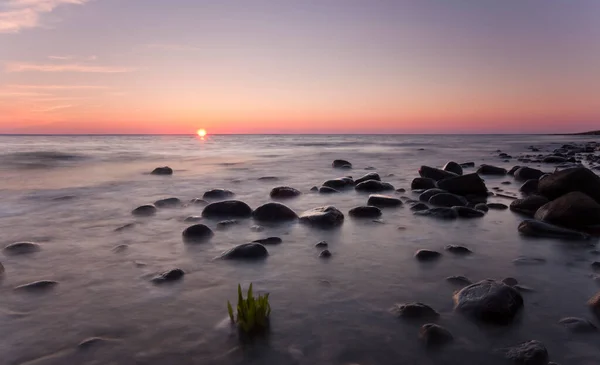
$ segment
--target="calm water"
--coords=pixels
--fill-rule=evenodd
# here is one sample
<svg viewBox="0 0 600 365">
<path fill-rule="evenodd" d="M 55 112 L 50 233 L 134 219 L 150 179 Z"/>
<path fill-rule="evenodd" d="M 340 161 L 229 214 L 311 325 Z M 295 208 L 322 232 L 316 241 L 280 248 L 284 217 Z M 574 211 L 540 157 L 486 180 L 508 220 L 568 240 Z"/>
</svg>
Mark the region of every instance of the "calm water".
<svg viewBox="0 0 600 365">
<path fill-rule="evenodd" d="M 509 168 L 518 162 L 505 163 L 497 157 L 497 148 L 514 156 L 525 154 L 531 144 L 548 151 L 566 142 L 591 140 L 587 137 L 533 136 L 211 136 L 203 140 L 192 137 L 124 136 L 25 137 L 1 136 L 0 143 L 0 244 L 31 240 L 42 244 L 42 251 L 29 255 L 0 257 L 6 271 L 0 283 L 0 364 L 465 364 L 498 363 L 491 350 L 536 338 L 546 344 L 552 360 L 564 364 L 595 364 L 600 356 L 597 335 L 573 335 L 556 323 L 565 316 L 591 317 L 584 302 L 600 288 L 591 277 L 592 247 L 554 240 L 521 238 L 516 229 L 521 218 L 510 211 L 490 211 L 483 219 L 446 222 L 414 216 L 407 207 L 384 210 L 383 223 L 347 219 L 340 229 L 326 232 L 295 224 L 273 226 L 256 233 L 249 228 L 256 223 L 248 219 L 226 230 L 216 230 L 216 221 L 204 221 L 217 232 L 209 244 L 185 245 L 181 238 L 185 216 L 201 214 L 201 206 L 161 210 L 154 218 L 134 218 L 129 212 L 137 206 L 171 196 L 187 201 L 212 188 L 228 188 L 253 208 L 269 201 L 269 189 L 280 184 L 295 187 L 306 194 L 285 203 L 298 212 L 321 205 L 333 205 L 343 211 L 366 203 L 367 196 L 353 191 L 335 195 L 310 194 L 310 187 L 347 173 L 331 169 L 331 160 L 344 157 L 354 164 L 353 177 L 360 177 L 372 166 L 390 184 L 408 189 L 420 165 L 442 166 L 446 161 L 490 163 Z M 507 327 L 482 327 L 451 311 L 453 287 L 444 277 L 463 274 L 472 280 L 512 276 L 536 291 L 523 294 L 526 305 L 519 322 Z M 271 292 L 272 326 L 269 337 L 243 347 L 227 323 L 226 301 L 235 299 L 238 282 L 245 287 L 252 281 L 258 290 Z M 427 350 L 416 338 L 420 324 L 401 321 L 387 311 L 395 302 L 426 302 L 443 315 L 438 322 L 455 334 L 455 344 L 438 351 Z M 283 244 L 269 247 L 269 259 L 251 263 L 214 260 L 217 255 L 234 245 L 269 236 L 282 236 Z M 468 258 L 445 254 L 438 262 L 423 265 L 412 257 L 419 247 L 442 251 L 447 244 L 464 244 L 476 253 Z M 154 286 L 148 280 L 154 273 L 177 266 L 188 273 L 182 281 L 169 285 Z M 54 290 L 42 293 L 14 292 L 15 286 L 43 278 L 60 282 Z M 520 256 L 545 258 L 546 264 L 530 266 L 516 265 L 511 261 Z M 111 340 L 84 350 L 76 346 L 81 340 L 97 335 Z M 327 239 L 333 258 L 320 260 L 314 243 Z M 173 177 L 151 176 L 147 172 L 167 164 L 175 169 Z M 488 188 L 500 186 L 507 191 L 517 191 L 518 185 L 499 185 L 508 178 L 486 178 Z M 114 232 L 116 228 L 131 222 L 139 223 L 129 230 Z M 113 247 L 124 244 L 129 246 L 125 252 L 114 252 Z M 258 181 L 263 176 L 277 176 L 280 181 Z M 510 203 L 503 198 L 491 198 L 494 202 Z"/>
</svg>

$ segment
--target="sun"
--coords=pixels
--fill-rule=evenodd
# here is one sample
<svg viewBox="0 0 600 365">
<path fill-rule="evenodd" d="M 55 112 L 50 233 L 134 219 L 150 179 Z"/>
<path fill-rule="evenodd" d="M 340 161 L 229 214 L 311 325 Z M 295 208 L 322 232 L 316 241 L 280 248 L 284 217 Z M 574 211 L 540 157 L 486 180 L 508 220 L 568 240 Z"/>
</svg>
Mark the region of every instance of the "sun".
<svg viewBox="0 0 600 365">
<path fill-rule="evenodd" d="M 197 135 L 201 137 L 205 137 L 207 134 L 206 130 L 204 129 L 200 129 L 197 131 Z"/>
</svg>

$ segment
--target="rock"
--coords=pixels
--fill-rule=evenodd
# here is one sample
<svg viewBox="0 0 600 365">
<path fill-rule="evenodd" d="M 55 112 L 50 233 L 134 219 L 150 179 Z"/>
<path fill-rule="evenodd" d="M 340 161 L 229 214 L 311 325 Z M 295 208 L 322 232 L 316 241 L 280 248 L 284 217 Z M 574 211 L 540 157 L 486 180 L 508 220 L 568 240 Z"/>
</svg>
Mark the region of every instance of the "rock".
<svg viewBox="0 0 600 365">
<path fill-rule="evenodd" d="M 379 217 L 383 214 L 382 213 L 380 209 L 374 206 L 359 206 L 349 210 L 349 216 L 356 218 L 375 218 Z"/>
<path fill-rule="evenodd" d="M 208 191 L 206 191 L 203 195 L 203 199 L 208 200 L 221 200 L 230 198 L 234 196 L 235 195 L 232 191 L 224 189 L 212 189 Z"/>
<path fill-rule="evenodd" d="M 38 280 L 40 281 L 36 281 L 21 285 L 18 286 L 14 288 L 15 290 L 22 291 L 38 291 L 47 290 L 53 288 L 57 285 L 58 285 L 58 282 L 51 280 Z"/>
<path fill-rule="evenodd" d="M 202 216 L 206 218 L 249 218 L 252 214 L 252 209 L 245 203 L 241 201 L 233 200 L 227 200 L 225 201 L 215 202 L 208 205 L 204 208 L 202 212 Z"/>
<path fill-rule="evenodd" d="M 316 192 L 320 189 L 318 187 L 314 186 L 309 190 L 312 192 Z"/>
<path fill-rule="evenodd" d="M 184 219 L 184 222 L 188 223 L 192 223 L 201 221 L 202 219 L 202 217 L 200 216 L 189 216 Z"/>
<path fill-rule="evenodd" d="M 474 318 L 486 322 L 499 323 L 503 324 L 511 322 L 523 306 L 523 300 L 521 294 L 515 289 L 500 282 L 489 280 L 484 280 L 477 283 L 465 287 L 454 295 L 455 309 Z"/>
<path fill-rule="evenodd" d="M 427 305 L 419 302 L 413 302 L 411 303 L 405 303 L 397 304 L 391 309 L 392 313 L 396 314 L 399 318 L 414 319 L 434 319 L 440 316 L 434 309 Z"/>
<path fill-rule="evenodd" d="M 225 259 L 259 259 L 264 258 L 268 256 L 268 252 L 266 248 L 262 245 L 258 243 L 246 243 L 237 246 L 223 253 L 221 257 Z"/>
<path fill-rule="evenodd" d="M 458 217 L 465 218 L 480 218 L 484 216 L 485 214 L 484 212 L 479 210 L 467 207 L 461 206 L 453 206 L 452 209 L 456 211 L 458 216 Z"/>
<path fill-rule="evenodd" d="M 400 188 L 396 189 L 396 192 L 399 193 L 405 193 L 406 191 L 407 190 L 403 188 Z"/>
<path fill-rule="evenodd" d="M 586 240 L 591 239 L 589 235 L 584 233 L 564 228 L 540 221 L 536 220 L 525 220 L 519 224 L 518 229 L 519 232 L 527 236 L 553 238 L 577 240 Z"/>
<path fill-rule="evenodd" d="M 516 180 L 521 181 L 525 181 L 533 179 L 534 180 L 538 180 L 545 173 L 540 170 L 524 166 L 525 167 L 521 167 L 514 172 L 514 176 Z"/>
<path fill-rule="evenodd" d="M 596 261 L 594 261 L 591 265 L 592 269 L 595 271 L 600 271 L 600 262 Z"/>
<path fill-rule="evenodd" d="M 96 345 L 107 342 L 113 341 L 115 340 L 107 338 L 99 337 L 91 337 L 83 340 L 78 344 L 78 348 L 82 350 L 86 350 L 91 348 Z"/>
<path fill-rule="evenodd" d="M 154 169 L 151 173 L 151 174 L 156 175 L 172 175 L 173 173 L 173 169 L 167 166 L 163 166 L 165 167 L 158 167 Z"/>
<path fill-rule="evenodd" d="M 306 211 L 300 215 L 300 222 L 303 223 L 324 228 L 330 228 L 339 226 L 343 223 L 344 219 L 344 215 L 336 208 L 332 206 L 324 206 L 311 209 Z"/>
<path fill-rule="evenodd" d="M 474 173 L 454 177 L 442 180 L 437 182 L 438 188 L 446 190 L 448 192 L 459 195 L 487 195 L 487 190 L 486 186 L 484 182 L 478 174 Z"/>
<path fill-rule="evenodd" d="M 324 186 L 323 186 L 319 188 L 318 191 L 321 194 L 329 194 L 340 193 L 340 191 L 330 187 Z"/>
<path fill-rule="evenodd" d="M 477 203 L 474 208 L 477 210 L 484 212 L 488 212 L 489 208 L 488 208 L 487 204 L 483 203 Z"/>
<path fill-rule="evenodd" d="M 436 182 L 435 180 L 428 178 L 418 177 L 414 179 L 413 180 L 411 184 L 411 190 L 426 189 L 424 190 L 431 189 L 432 189 L 436 187 Z"/>
<path fill-rule="evenodd" d="M 580 333 L 593 332 L 597 331 L 597 327 L 592 323 L 586 319 L 574 317 L 567 317 L 560 320 L 559 323 L 564 326 L 568 329 L 573 332 Z"/>
<path fill-rule="evenodd" d="M 325 241 L 321 241 L 316 244 L 315 243 L 315 247 L 328 247 L 328 243 Z"/>
<path fill-rule="evenodd" d="M 461 255 L 469 255 L 473 253 L 471 250 L 464 246 L 456 245 L 448 245 L 444 248 L 448 251 L 454 254 Z"/>
<path fill-rule="evenodd" d="M 390 184 L 375 180 L 367 180 L 356 185 L 355 188 L 356 191 L 365 192 L 375 192 L 392 191 L 396 189 Z"/>
<path fill-rule="evenodd" d="M 274 199 L 284 199 L 296 197 L 302 194 L 301 193 L 300 191 L 291 187 L 283 186 L 279 186 L 281 187 L 276 187 L 272 189 L 270 193 L 270 197 Z"/>
<path fill-rule="evenodd" d="M 331 188 L 338 190 L 348 188 L 354 186 L 354 182 L 352 178 L 346 177 L 341 178 L 333 179 L 325 181 L 322 185 Z"/>
<path fill-rule="evenodd" d="M 420 170 L 419 168 L 419 173 L 421 177 L 433 179 L 433 180 L 437 181 L 458 176 L 458 175 L 452 172 L 447 171 L 427 166 L 421 166 Z"/>
<path fill-rule="evenodd" d="M 251 231 L 256 232 L 260 232 L 264 231 L 265 228 L 262 226 L 258 225 L 254 225 L 250 227 Z"/>
<path fill-rule="evenodd" d="M 590 308 L 591 311 L 598 317 L 600 317 L 600 292 L 598 292 L 598 293 L 588 300 L 587 304 Z"/>
<path fill-rule="evenodd" d="M 129 247 L 127 244 L 121 244 L 116 246 L 111 249 L 112 252 L 119 253 L 127 251 Z"/>
<path fill-rule="evenodd" d="M 373 194 L 369 196 L 367 203 L 368 205 L 373 206 L 380 208 L 386 208 L 399 207 L 403 205 L 402 201 L 400 199 L 385 195 L 377 194 Z"/>
<path fill-rule="evenodd" d="M 326 258 L 332 257 L 330 256 L 332 255 L 331 252 L 329 250 L 325 249 L 326 250 L 321 251 L 319 255 L 319 257 Z"/>
<path fill-rule="evenodd" d="M 420 211 L 429 209 L 429 206 L 423 203 L 421 203 L 420 202 L 412 205 L 410 209 L 413 211 Z"/>
<path fill-rule="evenodd" d="M 134 209 L 131 213 L 136 216 L 151 216 L 156 214 L 157 210 L 157 209 L 154 205 L 148 204 L 147 205 L 143 205 Z"/>
<path fill-rule="evenodd" d="M 234 225 L 238 224 L 238 221 L 236 220 L 224 220 L 217 223 L 217 229 L 221 229 L 222 230 Z"/>
<path fill-rule="evenodd" d="M 418 200 L 426 203 L 435 195 L 444 193 L 448 193 L 447 191 L 440 189 L 436 188 L 432 188 L 425 191 L 420 194 Z"/>
<path fill-rule="evenodd" d="M 196 205 L 201 205 L 203 206 L 208 204 L 208 202 L 206 200 L 198 198 L 195 198 L 191 200 L 190 203 Z"/>
<path fill-rule="evenodd" d="M 489 209 L 498 210 L 504 210 L 508 209 L 508 206 L 504 204 L 500 203 L 488 203 L 487 206 Z"/>
<path fill-rule="evenodd" d="M 186 228 L 182 233 L 183 237 L 186 241 L 202 242 L 211 239 L 214 234 L 210 228 L 203 224 L 197 224 Z"/>
<path fill-rule="evenodd" d="M 369 173 L 355 180 L 355 184 L 359 184 L 366 181 L 371 180 L 381 181 L 380 175 L 377 173 Z"/>
<path fill-rule="evenodd" d="M 137 224 L 133 223 L 130 223 L 126 224 L 117 228 L 113 231 L 118 232 L 119 232 L 127 230 L 132 228 Z"/>
<path fill-rule="evenodd" d="M 0 264 L 0 275 L 2 275 L 5 271 L 5 269 L 3 265 L 2 264 L 1 262 Z"/>
<path fill-rule="evenodd" d="M 526 195 L 534 194 L 538 192 L 539 180 L 527 180 L 519 189 L 520 192 Z"/>
<path fill-rule="evenodd" d="M 509 181 L 504 181 L 500 184 L 505 185 L 510 185 L 513 184 Z"/>
<path fill-rule="evenodd" d="M 289 221 L 294 220 L 298 218 L 297 214 L 287 206 L 280 203 L 273 202 L 269 202 L 258 207 L 252 212 L 252 216 L 255 220 L 269 222 L 278 222 Z"/>
<path fill-rule="evenodd" d="M 440 253 L 436 251 L 425 249 L 419 249 L 415 254 L 415 258 L 420 261 L 430 261 L 438 259 L 441 257 L 441 253 Z"/>
<path fill-rule="evenodd" d="M 451 161 L 447 163 L 446 164 L 443 168 L 444 172 L 445 171 L 451 172 L 457 175 L 461 175 L 463 174 L 463 170 L 461 166 L 458 163 Z"/>
<path fill-rule="evenodd" d="M 413 213 L 416 215 L 425 216 L 429 216 L 434 218 L 445 219 L 450 220 L 458 218 L 458 214 L 455 210 L 451 208 L 441 207 L 431 208 L 427 210 L 417 211 Z"/>
<path fill-rule="evenodd" d="M 475 167 L 475 163 L 473 162 L 467 162 L 465 163 L 461 163 L 460 165 L 463 169 L 466 168 L 473 168 Z"/>
<path fill-rule="evenodd" d="M 151 281 L 158 284 L 162 283 L 175 281 L 180 279 L 185 275 L 184 271 L 178 268 L 176 268 L 164 272 L 152 278 Z"/>
<path fill-rule="evenodd" d="M 13 255 L 28 254 L 40 251 L 41 249 L 40 245 L 36 243 L 30 242 L 17 242 L 15 243 L 9 244 L 3 249 L 6 254 Z"/>
<path fill-rule="evenodd" d="M 554 200 L 544 205 L 538 209 L 534 217 L 538 220 L 563 227 L 574 229 L 586 229 L 595 226 L 600 226 L 600 204 L 586 194 L 577 191 L 569 193 Z"/>
<path fill-rule="evenodd" d="M 464 286 L 471 285 L 472 283 L 469 279 L 464 276 L 450 276 L 446 278 L 446 282 L 447 281 L 453 284 L 458 285 Z"/>
<path fill-rule="evenodd" d="M 161 199 L 156 201 L 154 204 L 157 208 L 171 208 L 181 206 L 182 204 L 181 200 L 177 198 L 173 197 L 171 198 Z"/>
<path fill-rule="evenodd" d="M 506 169 L 490 165 L 482 164 L 477 171 L 478 174 L 485 175 L 502 175 L 502 176 L 507 174 L 507 170 Z"/>
<path fill-rule="evenodd" d="M 521 256 L 513 260 L 513 263 L 517 265 L 536 265 L 545 264 L 546 262 L 545 258 L 531 257 L 525 256 Z"/>
<path fill-rule="evenodd" d="M 515 172 L 522 167 L 520 166 L 514 166 L 506 173 L 509 175 L 514 176 Z"/>
<path fill-rule="evenodd" d="M 424 341 L 427 346 L 439 346 L 444 345 L 453 341 L 453 336 L 448 330 L 443 327 L 436 324 L 429 323 L 422 326 L 419 333 L 419 338 Z"/>
<path fill-rule="evenodd" d="M 532 195 L 523 199 L 518 199 L 511 202 L 510 206 L 510 210 L 519 213 L 532 217 L 534 216 L 536 211 L 542 206 L 549 202 L 547 198 L 537 195 Z"/>
<path fill-rule="evenodd" d="M 352 168 L 352 164 L 348 161 L 339 159 L 337 159 L 333 161 L 332 166 L 334 168 L 346 169 L 350 169 Z"/>
<path fill-rule="evenodd" d="M 254 240 L 254 241 L 252 242 L 257 243 L 264 245 L 273 245 L 280 244 L 284 241 L 279 237 L 269 237 L 267 238 Z"/>
<path fill-rule="evenodd" d="M 542 161 L 542 162 L 547 163 L 563 163 L 568 162 L 568 159 L 564 157 L 553 155 L 549 155 L 551 156 L 546 156 Z"/>
<path fill-rule="evenodd" d="M 552 201 L 553 200 L 571 192 L 578 191 L 584 193 L 600 203 L 600 177 L 590 170 L 583 167 L 577 167 L 564 170 L 554 173 L 543 178 L 539 181 L 538 192 Z"/>
<path fill-rule="evenodd" d="M 428 202 L 433 205 L 445 207 L 466 206 L 468 202 L 465 198 L 460 196 L 449 193 L 441 193 L 434 195 L 430 198 Z"/>
<path fill-rule="evenodd" d="M 499 350 L 507 359 L 518 365 L 547 365 L 549 361 L 549 355 L 544 345 L 538 341 L 534 340 L 522 343 L 516 346 Z"/>
<path fill-rule="evenodd" d="M 260 177 L 256 180 L 261 181 L 278 181 L 279 179 L 278 177 L 274 176 L 262 176 L 264 177 Z"/>
</svg>

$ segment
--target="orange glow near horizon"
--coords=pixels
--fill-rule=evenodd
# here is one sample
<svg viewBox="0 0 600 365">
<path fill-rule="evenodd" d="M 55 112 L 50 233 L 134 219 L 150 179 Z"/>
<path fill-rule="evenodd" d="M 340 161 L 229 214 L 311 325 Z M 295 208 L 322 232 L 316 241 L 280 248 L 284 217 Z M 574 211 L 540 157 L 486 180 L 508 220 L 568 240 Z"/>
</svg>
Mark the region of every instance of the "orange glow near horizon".
<svg viewBox="0 0 600 365">
<path fill-rule="evenodd" d="M 207 134 L 206 130 L 204 129 L 200 129 L 197 131 L 197 135 L 201 137 L 202 138 L 204 138 Z"/>
</svg>

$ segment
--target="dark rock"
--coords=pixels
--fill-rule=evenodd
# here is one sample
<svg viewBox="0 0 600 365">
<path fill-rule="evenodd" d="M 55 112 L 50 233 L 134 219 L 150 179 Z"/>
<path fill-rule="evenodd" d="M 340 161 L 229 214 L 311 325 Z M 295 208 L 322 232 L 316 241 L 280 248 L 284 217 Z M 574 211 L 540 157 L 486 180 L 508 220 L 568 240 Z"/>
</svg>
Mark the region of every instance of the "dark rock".
<svg viewBox="0 0 600 365">
<path fill-rule="evenodd" d="M 525 342 L 516 346 L 499 350 L 507 359 L 518 365 L 548 365 L 549 359 L 548 353 L 544 345 L 538 341 L 533 340 L 531 341 Z"/>
<path fill-rule="evenodd" d="M 500 184 L 505 185 L 510 185 L 513 184 L 509 181 L 504 181 Z"/>
<path fill-rule="evenodd" d="M 321 251 L 319 255 L 319 257 L 326 258 L 332 257 L 330 256 L 332 255 L 331 252 L 329 250 L 325 249 L 326 250 Z"/>
<path fill-rule="evenodd" d="M 487 195 L 487 189 L 484 182 L 478 174 L 474 173 L 450 178 L 442 180 L 437 182 L 438 188 L 446 190 L 448 192 L 459 195 Z"/>
<path fill-rule="evenodd" d="M 600 318 L 600 292 L 598 292 L 598 293 L 588 300 L 587 304 L 592 312 L 598 317 Z"/>
<path fill-rule="evenodd" d="M 396 192 L 399 193 L 405 193 L 406 191 L 407 190 L 403 188 L 400 188 L 396 189 Z"/>
<path fill-rule="evenodd" d="M 509 170 L 508 170 L 507 174 L 513 176 L 514 176 L 515 172 L 520 168 L 522 167 L 520 166 L 514 166 Z"/>
<path fill-rule="evenodd" d="M 483 203 L 477 203 L 474 208 L 477 210 L 484 212 L 488 212 L 489 208 L 488 208 L 487 204 Z"/>
<path fill-rule="evenodd" d="M 16 242 L 8 245 L 4 247 L 4 251 L 6 254 L 13 255 L 28 254 L 40 251 L 41 249 L 40 245 L 36 243 L 30 242 Z"/>
<path fill-rule="evenodd" d="M 114 340 L 106 338 L 100 337 L 91 337 L 83 340 L 78 344 L 78 348 L 82 350 L 86 350 L 107 342 L 114 341 Z"/>
<path fill-rule="evenodd" d="M 433 180 L 438 181 L 440 180 L 454 177 L 459 175 L 452 172 L 447 171 L 427 166 L 421 166 L 420 170 L 419 168 L 419 173 L 421 177 L 433 179 Z"/>
<path fill-rule="evenodd" d="M 532 179 L 537 180 L 545 173 L 540 170 L 524 166 L 515 171 L 514 174 L 515 179 L 519 181 L 524 181 Z"/>
<path fill-rule="evenodd" d="M 381 181 L 381 179 L 378 173 L 369 173 L 355 180 L 355 184 L 359 184 L 366 181 L 371 180 Z"/>
<path fill-rule="evenodd" d="M 116 246 L 111 249 L 112 252 L 119 253 L 127 251 L 129 247 L 127 244 L 121 244 Z"/>
<path fill-rule="evenodd" d="M 154 169 L 151 173 L 151 174 L 156 175 L 172 175 L 173 173 L 173 172 L 172 168 L 171 168 L 167 166 L 163 167 L 158 167 Z"/>
<path fill-rule="evenodd" d="M 519 224 L 518 229 L 519 232 L 527 236 L 540 237 L 553 238 L 577 240 L 586 240 L 590 239 L 590 235 L 580 232 L 564 228 L 540 221 L 536 220 L 525 220 Z"/>
<path fill-rule="evenodd" d="M 182 204 L 181 200 L 177 198 L 173 197 L 171 198 L 161 199 L 156 201 L 154 204 L 157 208 L 171 208 L 181 206 Z"/>
<path fill-rule="evenodd" d="M 463 170 L 461 166 L 458 163 L 451 161 L 447 163 L 446 164 L 443 168 L 444 172 L 445 171 L 451 172 L 457 175 L 461 175 L 463 174 Z"/>
<path fill-rule="evenodd" d="M 416 215 L 425 216 L 429 216 L 434 218 L 443 219 L 449 220 L 458 218 L 458 214 L 455 210 L 451 208 L 441 207 L 433 208 L 427 210 L 417 211 L 413 213 Z"/>
<path fill-rule="evenodd" d="M 507 170 L 506 169 L 490 165 L 482 164 L 477 171 L 478 174 L 485 175 L 502 175 L 502 176 L 507 174 Z"/>
<path fill-rule="evenodd" d="M 531 257 L 525 256 L 521 256 L 516 259 L 513 260 L 513 263 L 517 265 L 536 265 L 545 264 L 546 262 L 545 258 Z"/>
<path fill-rule="evenodd" d="M 535 215 L 535 218 L 544 222 L 572 229 L 584 229 L 595 226 L 600 226 L 600 204 L 586 194 L 577 191 L 569 193 L 550 202 L 539 208 Z"/>
<path fill-rule="evenodd" d="M 563 163 L 568 162 L 568 159 L 564 157 L 553 155 L 549 155 L 551 156 L 546 156 L 542 161 L 542 162 L 547 163 Z"/>
<path fill-rule="evenodd" d="M 333 179 L 325 181 L 322 185 L 324 185 L 323 186 L 339 190 L 339 189 L 343 189 L 348 188 L 354 186 L 354 182 L 351 178 L 345 177 L 341 178 Z"/>
<path fill-rule="evenodd" d="M 539 180 L 527 180 L 519 189 L 520 192 L 526 195 L 534 194 L 537 193 L 539 184 Z"/>
<path fill-rule="evenodd" d="M 40 281 L 36 281 L 21 285 L 18 286 L 14 288 L 15 290 L 22 291 L 38 291 L 47 290 L 53 288 L 57 285 L 58 285 L 58 282 L 51 280 L 38 280 Z"/>
<path fill-rule="evenodd" d="M 577 333 L 596 332 L 598 328 L 592 323 L 586 319 L 574 317 L 567 317 L 560 320 L 559 323 L 564 326 L 571 331 Z"/>
<path fill-rule="evenodd" d="M 484 212 L 479 210 L 467 207 L 461 206 L 453 206 L 452 209 L 456 211 L 459 217 L 464 218 L 480 218 L 484 216 L 485 214 Z"/>
<path fill-rule="evenodd" d="M 461 163 L 460 165 L 463 169 L 466 168 L 473 168 L 475 167 L 475 163 L 473 162 L 467 162 L 465 163 Z"/>
<path fill-rule="evenodd" d="M 230 198 L 234 196 L 235 195 L 232 191 L 224 189 L 212 189 L 208 191 L 206 191 L 203 195 L 203 199 L 208 200 L 221 200 Z"/>
<path fill-rule="evenodd" d="M 200 198 L 195 198 L 191 200 L 190 203 L 196 205 L 201 205 L 203 206 L 208 204 L 209 203 L 205 200 Z"/>
<path fill-rule="evenodd" d="M 257 243 L 264 245 L 273 245 L 280 244 L 284 241 L 279 237 L 266 237 L 268 238 L 254 240 L 254 241 L 252 242 Z"/>
<path fill-rule="evenodd" d="M 504 324 L 511 322 L 523 306 L 523 300 L 521 294 L 515 289 L 500 282 L 489 280 L 485 280 L 465 287 L 454 295 L 455 309 L 477 319 L 487 322 Z"/>
<path fill-rule="evenodd" d="M 180 279 L 185 275 L 184 271 L 178 268 L 176 268 L 164 272 L 154 277 L 151 281 L 158 284 L 168 282 L 176 281 Z"/>
<path fill-rule="evenodd" d="M 382 213 L 380 209 L 374 206 L 360 206 L 350 209 L 349 213 L 349 216 L 356 218 L 375 218 L 379 217 L 383 214 Z"/>
<path fill-rule="evenodd" d="M 200 242 L 205 241 L 211 239 L 214 234 L 210 228 L 203 224 L 197 224 L 186 228 L 182 233 L 184 240 L 189 241 Z"/>
<path fill-rule="evenodd" d="M 403 318 L 412 319 L 434 319 L 440 316 L 434 309 L 427 305 L 419 302 L 414 302 L 412 303 L 407 303 L 395 304 L 391 311 L 399 317 Z"/>
<path fill-rule="evenodd" d="M 278 181 L 279 179 L 278 177 L 272 176 L 266 176 L 262 177 L 260 177 L 259 176 L 258 181 Z"/>
<path fill-rule="evenodd" d="M 184 219 L 184 222 L 191 223 L 198 222 L 202 220 L 202 217 L 200 216 L 189 216 Z"/>
<path fill-rule="evenodd" d="M 384 208 L 399 207 L 403 205 L 402 201 L 400 199 L 385 195 L 377 194 L 373 194 L 369 196 L 367 203 L 368 205 L 373 206 L 380 208 Z"/>
<path fill-rule="evenodd" d="M 412 183 L 411 184 L 411 190 L 426 189 L 431 189 L 436 187 L 436 181 L 432 179 L 428 178 L 416 177 L 418 178 L 413 179 Z"/>
<path fill-rule="evenodd" d="M 547 198 L 537 195 L 531 195 L 531 196 L 521 199 L 514 200 L 510 205 L 510 209 L 515 212 L 523 214 L 529 216 L 533 217 L 538 209 L 542 206 L 549 202 Z"/>
<path fill-rule="evenodd" d="M 429 323 L 422 326 L 419 333 L 419 338 L 424 341 L 427 346 L 441 346 L 449 343 L 453 341 L 453 336 L 448 330 L 443 327 L 436 324 Z"/>
<path fill-rule="evenodd" d="M 340 193 L 340 191 L 330 187 L 324 186 L 323 186 L 319 188 L 318 192 L 321 194 L 331 194 Z"/>
<path fill-rule="evenodd" d="M 280 203 L 273 202 L 269 202 L 258 207 L 252 213 L 252 217 L 256 220 L 260 221 L 273 222 L 278 222 L 294 220 L 298 218 L 297 214 L 287 206 Z"/>
<path fill-rule="evenodd" d="M 311 192 L 315 192 L 319 191 L 319 188 L 315 186 L 313 186 L 310 190 Z"/>
<path fill-rule="evenodd" d="M 334 168 L 346 169 L 350 169 L 352 168 L 352 164 L 348 161 L 339 159 L 337 159 L 333 161 L 332 166 Z"/>
<path fill-rule="evenodd" d="M 454 194 L 448 193 L 441 193 L 434 195 L 430 198 L 428 202 L 433 205 L 445 207 L 462 206 L 466 206 L 468 202 L 465 198 Z"/>
<path fill-rule="evenodd" d="M 509 277 L 502 279 L 502 283 L 509 286 L 514 286 L 518 284 L 518 282 L 515 278 Z"/>
<path fill-rule="evenodd" d="M 446 278 L 446 282 L 447 281 L 452 284 L 464 286 L 471 285 L 472 283 L 469 279 L 464 276 L 450 276 Z"/>
<path fill-rule="evenodd" d="M 415 254 L 415 258 L 420 261 L 428 261 L 435 260 L 441 257 L 441 253 L 440 253 L 436 251 L 425 249 L 419 249 Z"/>
<path fill-rule="evenodd" d="M 592 269 L 596 271 L 600 271 L 600 262 L 596 261 L 591 264 Z"/>
<path fill-rule="evenodd" d="M 367 180 L 356 185 L 355 188 L 356 191 L 365 192 L 376 192 L 391 191 L 396 189 L 390 184 L 375 180 Z"/>
<path fill-rule="evenodd" d="M 291 187 L 283 186 L 279 186 L 281 187 L 276 187 L 272 189 L 270 193 L 270 197 L 274 199 L 284 199 L 296 197 L 302 194 L 301 193 L 300 191 Z"/>
<path fill-rule="evenodd" d="M 157 209 L 154 205 L 148 204 L 147 205 L 143 205 L 133 210 L 131 213 L 136 216 L 151 216 L 155 214 L 156 214 Z"/>
<path fill-rule="evenodd" d="M 325 241 L 321 241 L 316 244 L 315 243 L 315 247 L 328 247 L 328 243 Z"/>
<path fill-rule="evenodd" d="M 429 208 L 426 204 L 422 203 L 419 202 L 412 205 L 410 209 L 413 211 L 420 211 L 429 209 Z"/>
<path fill-rule="evenodd" d="M 468 255 L 473 253 L 471 250 L 464 246 L 456 245 L 448 245 L 444 248 L 448 251 L 454 254 L 463 255 Z"/>
<path fill-rule="evenodd" d="M 217 229 L 221 229 L 222 230 L 234 225 L 238 224 L 238 221 L 234 220 L 224 220 L 217 223 Z"/>
<path fill-rule="evenodd" d="M 137 224 L 133 223 L 129 223 L 124 225 L 120 227 L 119 227 L 114 230 L 115 232 L 119 232 L 127 230 L 132 228 Z"/>
<path fill-rule="evenodd" d="M 487 206 L 489 209 L 498 210 L 505 210 L 509 208 L 507 205 L 500 203 L 488 203 Z"/>
<path fill-rule="evenodd" d="M 206 218 L 246 218 L 252 216 L 252 209 L 245 203 L 241 201 L 233 200 L 229 200 L 225 201 L 215 202 L 208 205 L 203 209 L 202 216 Z"/>
<path fill-rule="evenodd" d="M 440 189 L 436 188 L 432 188 L 425 191 L 420 194 L 418 200 L 426 203 L 429 202 L 430 198 L 434 196 L 435 195 L 443 193 L 447 193 L 447 191 Z"/>
<path fill-rule="evenodd" d="M 268 252 L 266 248 L 262 245 L 258 243 L 246 243 L 237 246 L 223 253 L 221 257 L 225 259 L 257 259 L 264 258 L 268 256 Z"/>
<path fill-rule="evenodd" d="M 256 232 L 260 232 L 264 231 L 265 228 L 262 226 L 258 225 L 254 225 L 250 227 L 251 231 Z"/>
<path fill-rule="evenodd" d="M 540 194 L 552 200 L 571 192 L 578 191 L 584 193 L 600 203 L 600 177 L 590 170 L 583 167 L 565 169 L 542 178 L 539 182 L 538 190 Z"/>
<path fill-rule="evenodd" d="M 303 223 L 324 228 L 330 228 L 339 226 L 343 223 L 344 219 L 343 213 L 336 208 L 332 206 L 325 206 L 311 209 L 306 211 L 300 215 L 300 222 Z"/>
</svg>

